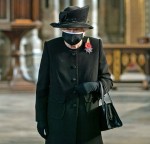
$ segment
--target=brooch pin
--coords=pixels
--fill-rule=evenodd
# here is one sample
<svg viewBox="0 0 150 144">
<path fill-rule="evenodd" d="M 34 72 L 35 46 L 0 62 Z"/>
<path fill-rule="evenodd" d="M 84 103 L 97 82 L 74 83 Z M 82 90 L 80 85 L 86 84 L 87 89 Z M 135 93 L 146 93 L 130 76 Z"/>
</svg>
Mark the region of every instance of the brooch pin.
<svg viewBox="0 0 150 144">
<path fill-rule="evenodd" d="M 90 44 L 90 39 L 88 38 L 86 43 L 85 44 L 85 51 L 90 54 L 91 53 L 93 48 L 92 47 L 91 42 Z"/>
</svg>

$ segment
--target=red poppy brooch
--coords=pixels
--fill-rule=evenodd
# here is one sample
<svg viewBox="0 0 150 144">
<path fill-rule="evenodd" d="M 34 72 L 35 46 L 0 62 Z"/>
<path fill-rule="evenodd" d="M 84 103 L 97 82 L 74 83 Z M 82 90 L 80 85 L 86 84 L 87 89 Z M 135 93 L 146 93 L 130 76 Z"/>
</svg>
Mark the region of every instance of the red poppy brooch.
<svg viewBox="0 0 150 144">
<path fill-rule="evenodd" d="M 93 48 L 92 47 L 91 42 L 90 44 L 90 39 L 88 38 L 85 44 L 85 51 L 90 54 L 91 53 Z"/>
</svg>

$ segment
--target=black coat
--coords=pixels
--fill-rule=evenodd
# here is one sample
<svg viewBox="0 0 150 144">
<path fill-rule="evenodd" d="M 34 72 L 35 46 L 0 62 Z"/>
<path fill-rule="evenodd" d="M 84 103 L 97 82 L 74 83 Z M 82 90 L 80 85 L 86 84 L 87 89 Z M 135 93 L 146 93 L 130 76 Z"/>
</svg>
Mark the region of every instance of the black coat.
<svg viewBox="0 0 150 144">
<path fill-rule="evenodd" d="M 82 46 L 79 48 L 74 50 L 70 49 L 65 45 L 62 37 L 60 37 L 49 41 L 45 43 L 42 57 L 40 67 L 36 93 L 36 121 L 41 122 L 48 125 L 49 133 L 48 138 L 45 144 L 83 144 L 83 141 L 93 138 L 92 134 L 99 134 L 101 139 L 101 135 L 99 129 L 95 128 L 94 126 L 89 128 L 87 121 L 87 112 L 94 108 L 98 106 L 98 100 L 94 103 L 91 102 L 92 97 L 96 97 L 101 94 L 95 92 L 85 96 L 79 96 L 74 89 L 78 84 L 86 82 L 102 81 L 105 93 L 112 87 L 112 82 L 108 68 L 104 52 L 103 53 L 102 43 L 100 39 L 92 38 L 90 36 L 90 41 L 93 49 L 91 53 L 86 53 L 85 48 L 85 44 L 87 40 L 87 37 L 84 37 Z M 92 144 L 100 144 L 103 142 L 97 143 L 91 143 Z"/>
</svg>

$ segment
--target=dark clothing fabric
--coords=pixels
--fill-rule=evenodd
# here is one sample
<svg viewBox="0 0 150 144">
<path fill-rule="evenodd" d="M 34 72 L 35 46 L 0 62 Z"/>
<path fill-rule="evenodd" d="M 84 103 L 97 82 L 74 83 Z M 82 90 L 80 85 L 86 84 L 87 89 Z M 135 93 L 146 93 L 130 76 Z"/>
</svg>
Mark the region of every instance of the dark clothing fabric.
<svg viewBox="0 0 150 144">
<path fill-rule="evenodd" d="M 60 37 L 49 41 L 45 43 L 42 57 L 40 67 L 38 80 L 37 84 L 36 95 L 36 121 L 44 123 L 48 125 L 48 131 L 49 129 L 48 137 L 45 144 L 83 144 L 87 142 L 87 144 L 102 144 L 102 142 L 100 130 L 95 127 L 89 127 L 87 116 L 88 111 L 98 106 L 98 100 L 100 96 L 99 92 L 95 92 L 85 95 L 80 95 L 74 90 L 78 85 L 85 82 L 92 82 L 101 81 L 103 85 L 105 93 L 109 91 L 112 86 L 112 82 L 103 50 L 101 40 L 90 37 L 90 41 L 93 49 L 91 53 L 86 53 L 85 48 L 85 44 L 87 40 L 87 37 L 84 37 L 82 46 L 79 48 L 74 50 L 70 49 L 65 45 L 62 37 Z M 101 142 L 97 143 L 93 141 L 99 136 Z M 98 98 L 96 102 L 92 104 L 92 97 Z"/>
</svg>

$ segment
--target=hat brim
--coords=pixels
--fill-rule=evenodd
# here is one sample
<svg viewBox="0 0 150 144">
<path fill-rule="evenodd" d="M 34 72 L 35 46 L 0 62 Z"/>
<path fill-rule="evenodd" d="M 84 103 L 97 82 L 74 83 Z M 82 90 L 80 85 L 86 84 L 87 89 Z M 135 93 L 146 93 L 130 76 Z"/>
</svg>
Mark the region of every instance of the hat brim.
<svg viewBox="0 0 150 144">
<path fill-rule="evenodd" d="M 93 29 L 93 26 L 90 25 L 86 23 L 53 23 L 49 24 L 53 27 L 58 28 L 84 28 Z"/>
</svg>

